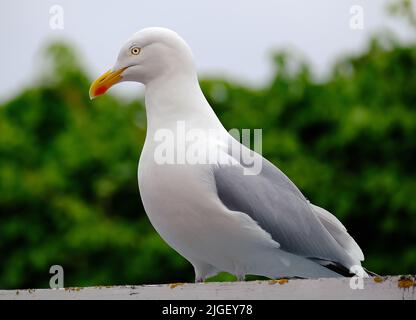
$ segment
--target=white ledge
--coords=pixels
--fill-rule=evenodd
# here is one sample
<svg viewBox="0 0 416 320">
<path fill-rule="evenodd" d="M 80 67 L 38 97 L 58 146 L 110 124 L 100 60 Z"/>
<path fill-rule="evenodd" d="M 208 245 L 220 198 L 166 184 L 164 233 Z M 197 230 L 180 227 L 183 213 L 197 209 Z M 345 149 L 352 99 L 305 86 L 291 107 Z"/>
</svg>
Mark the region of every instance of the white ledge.
<svg viewBox="0 0 416 320">
<path fill-rule="evenodd" d="M 220 299 L 243 299 L 247 300 L 264 299 L 272 299 L 277 300 L 294 299 L 298 300 L 307 299 L 386 299 L 415 300 L 416 279 L 412 277 L 389 276 L 363 279 L 363 289 L 351 289 L 350 284 L 351 278 L 313 279 L 298 279 L 266 281 L 207 283 L 195 284 L 191 283 L 181 284 L 147 285 L 96 287 L 53 289 L 0 290 L 0 300 L 9 299 L 39 300 L 44 299 L 56 299 L 60 300 L 73 299 L 152 299 L 160 300 L 203 299 L 215 300 Z"/>
</svg>

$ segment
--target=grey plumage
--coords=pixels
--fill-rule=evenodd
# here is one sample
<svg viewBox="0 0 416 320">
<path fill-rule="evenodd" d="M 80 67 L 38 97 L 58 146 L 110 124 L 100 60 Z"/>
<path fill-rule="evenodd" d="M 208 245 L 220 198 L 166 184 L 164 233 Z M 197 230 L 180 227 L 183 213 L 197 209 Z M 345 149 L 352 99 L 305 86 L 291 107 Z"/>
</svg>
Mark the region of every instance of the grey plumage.
<svg viewBox="0 0 416 320">
<path fill-rule="evenodd" d="M 262 157 L 262 171 L 257 175 L 244 175 L 243 166 L 229 165 L 220 165 L 214 168 L 214 176 L 218 195 L 222 202 L 231 210 L 245 213 L 258 223 L 260 227 L 269 233 L 273 239 L 280 244 L 280 249 L 305 257 L 323 265 L 330 264 L 338 264 L 348 269 L 363 259 L 361 250 L 340 222 L 327 211 L 311 204 L 287 176 L 267 160 Z M 246 152 L 253 152 L 242 146 L 242 155 Z M 235 159 L 242 164 L 241 159 Z"/>
</svg>

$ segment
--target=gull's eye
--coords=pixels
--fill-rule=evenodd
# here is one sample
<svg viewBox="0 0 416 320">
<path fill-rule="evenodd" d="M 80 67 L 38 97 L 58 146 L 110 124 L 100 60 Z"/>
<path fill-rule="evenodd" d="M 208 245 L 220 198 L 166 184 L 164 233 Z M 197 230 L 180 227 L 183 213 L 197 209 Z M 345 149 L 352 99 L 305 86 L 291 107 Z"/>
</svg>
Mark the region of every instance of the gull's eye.
<svg viewBox="0 0 416 320">
<path fill-rule="evenodd" d="M 138 47 L 134 47 L 130 49 L 131 53 L 134 55 L 138 55 L 140 53 L 141 49 Z"/>
</svg>

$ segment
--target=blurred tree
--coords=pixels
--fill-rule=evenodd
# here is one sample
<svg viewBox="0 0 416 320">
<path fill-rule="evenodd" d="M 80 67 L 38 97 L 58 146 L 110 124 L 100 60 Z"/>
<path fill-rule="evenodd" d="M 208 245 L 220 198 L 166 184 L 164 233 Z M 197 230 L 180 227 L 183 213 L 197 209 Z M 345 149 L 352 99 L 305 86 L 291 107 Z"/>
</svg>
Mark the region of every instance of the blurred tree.
<svg viewBox="0 0 416 320">
<path fill-rule="evenodd" d="M 153 283 L 193 280 L 193 271 L 190 265 L 163 242 L 149 224 L 139 198 L 136 175 L 137 163 L 145 134 L 145 116 L 142 102 L 125 103 L 107 95 L 91 103 L 88 97 L 89 80 L 72 49 L 67 44 L 55 43 L 45 51 L 45 60 L 49 71 L 42 75 L 39 86 L 27 89 L 0 107 L 0 288 L 47 287 L 49 282 L 49 266 L 59 264 L 65 268 L 65 286 Z M 325 82 L 315 82 L 306 63 L 293 58 L 292 52 L 275 53 L 273 61 L 274 76 L 265 87 L 255 89 L 220 79 L 206 79 L 200 82 L 204 92 L 226 128 L 263 128 L 263 153 L 289 176 L 314 203 L 328 209 L 341 219 L 366 254 L 365 267 L 382 274 L 414 273 L 416 268 L 416 169 L 416 44 L 401 45 L 393 37 L 377 36 L 371 40 L 367 50 L 360 55 L 341 58 Z M 230 279 L 226 274 L 214 279 Z"/>
<path fill-rule="evenodd" d="M 190 266 L 159 239 L 148 223 L 139 199 L 136 174 L 137 162 L 145 134 L 137 122 L 145 119 L 142 104 L 138 102 L 123 105 L 109 95 L 91 103 L 88 96 L 89 82 L 71 49 L 66 45 L 58 43 L 50 46 L 46 52 L 50 72 L 42 77 L 40 87 L 26 90 L 0 108 L 0 262 L 0 288 L 35 287 L 48 286 L 49 266 L 59 264 L 65 268 L 65 285 L 82 285 L 168 281 L 174 278 L 185 278 L 192 273 Z"/>
</svg>

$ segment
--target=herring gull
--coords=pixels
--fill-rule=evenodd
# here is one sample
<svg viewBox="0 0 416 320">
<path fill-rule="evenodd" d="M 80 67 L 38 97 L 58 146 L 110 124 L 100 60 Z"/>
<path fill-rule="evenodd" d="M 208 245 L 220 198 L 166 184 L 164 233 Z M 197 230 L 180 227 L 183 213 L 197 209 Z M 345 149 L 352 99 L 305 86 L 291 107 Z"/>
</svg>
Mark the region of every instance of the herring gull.
<svg viewBox="0 0 416 320">
<path fill-rule="evenodd" d="M 335 277 L 351 274 L 367 275 L 360 264 L 364 257 L 360 248 L 340 221 L 329 212 L 310 203 L 290 179 L 274 165 L 242 144 L 226 131 L 201 91 L 191 50 L 184 40 L 173 31 L 162 28 L 146 28 L 136 33 L 124 44 L 113 67 L 91 84 L 90 97 L 94 98 L 105 93 L 114 84 L 124 81 L 135 81 L 145 85 L 145 103 L 147 119 L 147 133 L 138 168 L 139 189 L 144 207 L 150 221 L 162 238 L 193 265 L 195 272 L 195 281 L 199 282 L 222 271 L 229 272 L 242 280 L 249 274 L 272 278 L 293 277 Z M 197 144 L 196 151 L 210 155 L 215 154 L 209 161 L 192 161 L 186 157 L 192 143 Z M 260 170 L 256 171 L 242 160 L 245 156 L 256 161 Z M 190 132 L 198 132 L 192 140 L 187 138 Z M 214 131 L 215 135 L 204 135 Z"/>
</svg>

